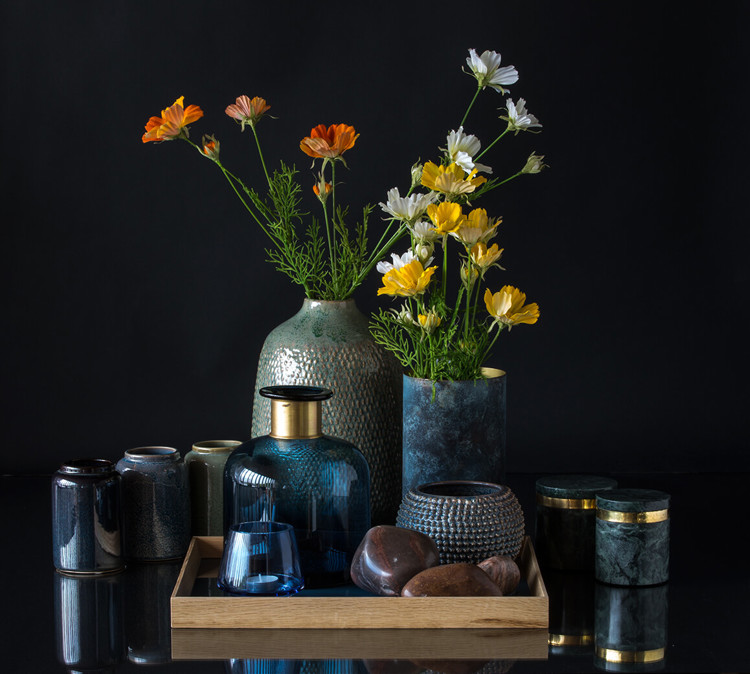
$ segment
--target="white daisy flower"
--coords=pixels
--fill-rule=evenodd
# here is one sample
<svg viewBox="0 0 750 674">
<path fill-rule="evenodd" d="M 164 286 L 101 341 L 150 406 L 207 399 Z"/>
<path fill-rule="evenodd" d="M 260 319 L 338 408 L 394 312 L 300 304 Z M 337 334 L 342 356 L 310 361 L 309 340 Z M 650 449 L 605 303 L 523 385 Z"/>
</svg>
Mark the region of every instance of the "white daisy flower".
<svg viewBox="0 0 750 674">
<path fill-rule="evenodd" d="M 483 88 L 489 86 L 497 91 L 501 93 L 505 93 L 504 85 L 515 84 L 518 80 L 518 72 L 514 66 L 500 67 L 501 57 L 497 52 L 491 51 L 485 51 L 479 57 L 474 49 L 470 49 L 467 63 L 472 72 L 473 76 L 477 79 L 479 86 Z"/>
<path fill-rule="evenodd" d="M 412 222 L 420 218 L 425 212 L 428 206 L 436 200 L 438 195 L 434 193 L 423 194 L 419 193 L 401 197 L 398 187 L 395 187 L 387 192 L 387 203 L 380 202 L 379 205 L 385 212 L 408 223 Z"/>
<path fill-rule="evenodd" d="M 526 110 L 526 103 L 523 98 L 519 98 L 518 103 L 514 104 L 513 100 L 509 98 L 506 101 L 506 108 L 508 115 L 499 117 L 508 122 L 508 130 L 525 131 L 531 128 L 541 128 L 542 125 L 535 116 Z"/>
<path fill-rule="evenodd" d="M 488 166 L 474 162 L 473 157 L 477 155 L 481 147 L 479 139 L 474 135 L 464 133 L 462 125 L 458 130 L 452 130 L 447 137 L 447 146 L 446 151 L 452 162 L 457 164 L 467 173 L 471 173 L 472 170 L 476 168 L 478 172 L 492 173 L 492 169 Z"/>
<path fill-rule="evenodd" d="M 379 273 L 384 274 L 394 269 L 399 269 L 408 264 L 415 259 L 417 259 L 413 251 L 410 249 L 400 256 L 394 253 L 391 254 L 392 259 L 392 263 L 385 261 L 378 262 L 376 268 Z"/>
<path fill-rule="evenodd" d="M 437 239 L 439 235 L 436 231 L 432 222 L 420 220 L 410 227 L 411 231 L 416 239 L 419 241 L 431 242 Z"/>
</svg>

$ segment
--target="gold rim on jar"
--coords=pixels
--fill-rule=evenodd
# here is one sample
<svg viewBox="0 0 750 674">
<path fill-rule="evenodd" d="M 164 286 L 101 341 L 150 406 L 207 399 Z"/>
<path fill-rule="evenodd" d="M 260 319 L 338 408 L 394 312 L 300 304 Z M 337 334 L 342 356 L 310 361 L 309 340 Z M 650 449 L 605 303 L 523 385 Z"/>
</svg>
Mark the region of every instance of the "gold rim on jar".
<svg viewBox="0 0 750 674">
<path fill-rule="evenodd" d="M 596 506 L 596 498 L 591 498 L 575 499 L 552 497 L 540 494 L 537 494 L 537 504 L 552 508 L 564 509 L 593 510 Z"/>
<path fill-rule="evenodd" d="M 596 647 L 596 656 L 610 663 L 651 663 L 663 660 L 665 655 L 665 649 L 663 648 L 641 651 L 626 651 Z"/>
<path fill-rule="evenodd" d="M 641 524 L 651 524 L 665 521 L 669 519 L 669 510 L 667 509 L 653 511 L 637 512 L 626 512 L 597 509 L 596 517 L 601 520 L 608 522 L 618 523 Z"/>
</svg>

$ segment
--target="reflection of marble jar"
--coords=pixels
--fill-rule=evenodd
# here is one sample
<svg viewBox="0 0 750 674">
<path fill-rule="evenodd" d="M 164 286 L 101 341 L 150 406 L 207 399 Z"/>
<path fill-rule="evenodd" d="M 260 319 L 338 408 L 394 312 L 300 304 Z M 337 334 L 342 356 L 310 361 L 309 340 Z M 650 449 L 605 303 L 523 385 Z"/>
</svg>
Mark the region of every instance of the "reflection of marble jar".
<svg viewBox="0 0 750 674">
<path fill-rule="evenodd" d="M 667 642 L 668 590 L 667 584 L 649 587 L 617 587 L 597 582 L 595 596 L 595 662 L 598 667 L 612 672 L 640 672 L 659 671 L 664 667 L 665 653 Z"/>
<path fill-rule="evenodd" d="M 592 571 L 562 571 L 551 569 L 544 569 L 544 579 L 549 597 L 549 651 L 551 655 L 576 655 L 589 654 L 593 651 L 594 641 L 594 593 L 595 583 Z"/>
<path fill-rule="evenodd" d="M 55 626 L 58 661 L 67 667 L 76 670 L 89 670 L 113 667 L 124 658 L 125 650 L 122 591 L 122 575 L 94 576 L 70 576 L 54 573 Z"/>
<path fill-rule="evenodd" d="M 670 495 L 660 491 L 640 489 L 617 489 L 597 494 L 595 575 L 597 580 L 610 584 L 628 586 L 645 586 L 663 583 L 668 580 L 670 523 L 669 516 Z"/>
</svg>

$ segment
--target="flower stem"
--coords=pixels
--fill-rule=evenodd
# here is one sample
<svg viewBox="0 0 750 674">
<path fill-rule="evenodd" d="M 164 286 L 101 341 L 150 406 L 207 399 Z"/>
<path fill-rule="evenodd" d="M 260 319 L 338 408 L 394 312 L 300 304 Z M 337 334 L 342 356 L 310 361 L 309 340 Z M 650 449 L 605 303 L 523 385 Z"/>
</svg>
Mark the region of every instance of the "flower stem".
<svg viewBox="0 0 750 674">
<path fill-rule="evenodd" d="M 331 263 L 332 283 L 334 288 L 338 289 L 338 278 L 336 252 L 336 230 L 335 232 L 337 214 L 336 205 L 336 190 L 335 167 L 335 159 L 331 164 L 331 182 L 332 186 L 331 195 L 332 199 L 333 237 L 329 232 L 329 250 L 331 257 Z M 327 231 L 329 230 L 327 218 L 326 225 Z"/>
<path fill-rule="evenodd" d="M 459 126 L 463 126 L 469 114 L 469 113 L 473 106 L 481 90 L 481 86 L 478 86 L 470 103 L 463 117 Z"/>
<path fill-rule="evenodd" d="M 251 128 L 256 144 L 259 156 L 266 179 L 269 186 L 271 188 L 271 183 L 269 175 L 266 166 L 256 130 L 254 124 L 251 124 Z"/>
<path fill-rule="evenodd" d="M 492 147 L 502 138 L 508 133 L 509 129 L 507 128 L 496 138 L 485 148 L 474 158 L 474 162 L 480 158 Z"/>
</svg>

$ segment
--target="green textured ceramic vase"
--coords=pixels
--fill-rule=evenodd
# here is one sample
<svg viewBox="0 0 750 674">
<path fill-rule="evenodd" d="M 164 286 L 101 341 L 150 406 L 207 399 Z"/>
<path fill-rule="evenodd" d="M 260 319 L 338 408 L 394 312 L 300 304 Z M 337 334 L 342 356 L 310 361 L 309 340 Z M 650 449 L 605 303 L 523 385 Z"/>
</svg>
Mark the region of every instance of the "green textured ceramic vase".
<svg viewBox="0 0 750 674">
<path fill-rule="evenodd" d="M 300 385 L 323 387 L 333 391 L 333 397 L 323 403 L 323 434 L 349 441 L 363 453 L 370 467 L 372 524 L 394 524 L 401 497 L 401 367 L 393 356 L 375 343 L 369 332 L 367 317 L 358 310 L 353 300 L 335 301 L 319 301 L 306 298 L 299 312 L 273 330 L 266 339 L 260 354 L 255 387 L 252 424 L 252 437 L 268 435 L 272 426 L 270 400 L 259 395 L 260 389 L 267 386 Z"/>
</svg>

